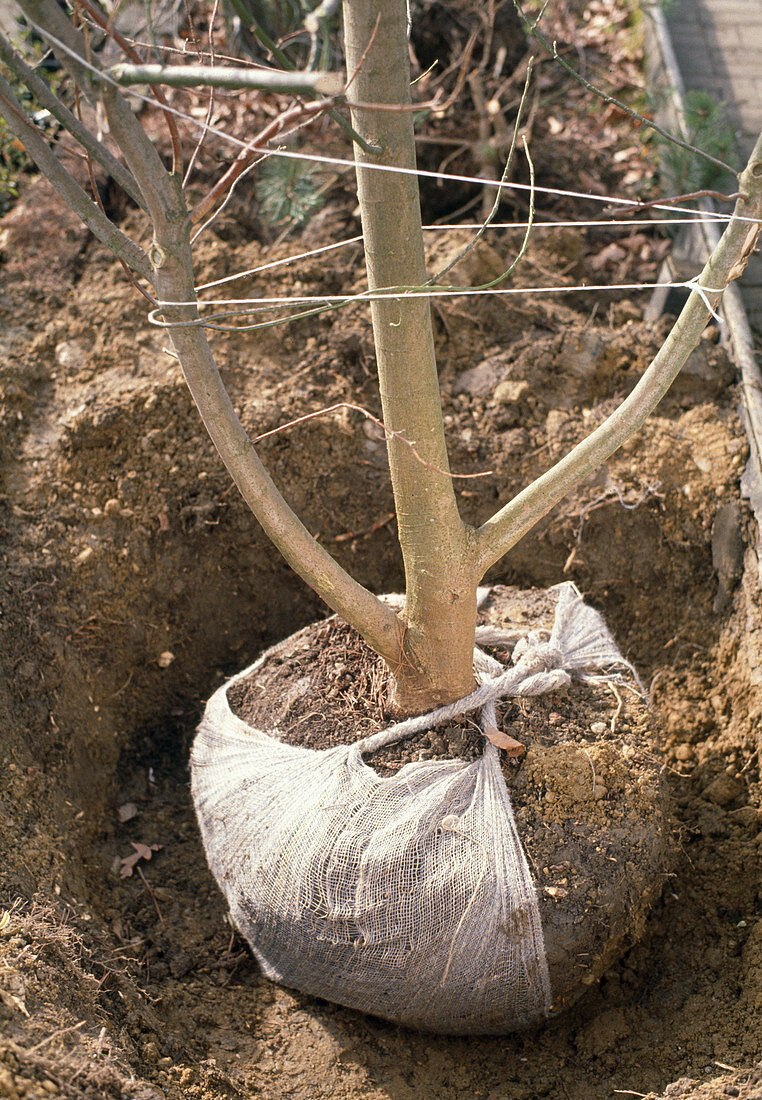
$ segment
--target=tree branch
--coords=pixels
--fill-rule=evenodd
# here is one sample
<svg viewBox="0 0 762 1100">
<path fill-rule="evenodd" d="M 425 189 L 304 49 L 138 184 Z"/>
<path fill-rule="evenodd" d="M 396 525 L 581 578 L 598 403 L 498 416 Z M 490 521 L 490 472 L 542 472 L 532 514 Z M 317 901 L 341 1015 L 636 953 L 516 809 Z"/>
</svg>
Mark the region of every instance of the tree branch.
<svg viewBox="0 0 762 1100">
<path fill-rule="evenodd" d="M 140 276 L 149 282 L 153 282 L 153 270 L 146 253 L 115 226 L 89 197 L 72 176 L 60 163 L 36 127 L 30 122 L 16 99 L 8 82 L 0 75 L 0 113 L 13 133 L 17 136 L 42 173 L 96 237 L 103 244 Z"/>
<path fill-rule="evenodd" d="M 18 5 L 28 22 L 43 38 L 53 51 L 56 57 L 92 105 L 96 106 L 98 93 L 96 75 L 83 63 L 87 55 L 84 37 L 54 0 L 18 0 Z"/>
<path fill-rule="evenodd" d="M 61 124 L 106 171 L 111 177 L 141 208 L 145 209 L 145 203 L 133 177 L 109 151 L 58 98 L 32 68 L 27 65 L 4 37 L 0 34 L 0 58 L 8 68 L 32 93 L 40 104 Z"/>
<path fill-rule="evenodd" d="M 89 0 L 75 0 L 76 5 L 89 15 L 90 19 L 114 41 L 134 64 L 140 64 L 140 57 L 130 44 L 114 27 L 111 18 L 107 19 Z M 151 86 L 149 91 L 162 110 L 172 145 L 173 153 L 173 171 L 182 174 L 182 151 L 176 121 L 164 95 L 160 88 Z"/>
<path fill-rule="evenodd" d="M 202 328 L 191 326 L 170 328 L 171 338 L 187 383 L 206 428 L 242 496 L 269 537 L 293 569 L 391 665 L 398 664 L 401 656 L 402 626 L 395 612 L 348 575 L 308 531 L 280 494 L 263 465 L 237 415 L 220 376 Z M 115 106 L 118 98 L 114 88 L 104 87 L 104 103 L 113 135 L 146 198 L 154 230 L 154 242 L 150 251 L 158 299 L 188 304 L 163 309 L 166 321 L 191 322 L 198 317 L 193 279 L 193 267 L 189 239 L 190 218 L 183 199 L 180 180 L 161 169 L 164 178 L 158 178 L 155 164 L 146 162 L 143 152 L 144 133 L 136 134 L 132 125 Z"/>
<path fill-rule="evenodd" d="M 165 66 L 156 64 L 134 65 L 121 64 L 111 68 L 110 73 L 120 85 L 147 84 L 159 84 L 175 87 L 216 87 L 236 89 L 241 88 L 255 89 L 273 93 L 290 93 L 299 94 L 307 92 L 332 97 L 339 96 L 345 87 L 342 75 L 326 72 L 282 72 L 265 69 L 251 70 L 227 66 L 183 65 Z"/>
<path fill-rule="evenodd" d="M 716 308 L 727 285 L 742 274 L 757 242 L 762 222 L 762 138 L 760 134 L 747 166 L 739 178 L 741 194 L 727 228 L 695 284 L 703 291 L 694 290 L 662 347 L 631 394 L 609 418 L 559 462 L 480 527 L 475 534 L 481 576 L 530 530 L 561 499 L 611 456 L 643 423 L 665 394 L 699 340 L 712 310 Z"/>
</svg>

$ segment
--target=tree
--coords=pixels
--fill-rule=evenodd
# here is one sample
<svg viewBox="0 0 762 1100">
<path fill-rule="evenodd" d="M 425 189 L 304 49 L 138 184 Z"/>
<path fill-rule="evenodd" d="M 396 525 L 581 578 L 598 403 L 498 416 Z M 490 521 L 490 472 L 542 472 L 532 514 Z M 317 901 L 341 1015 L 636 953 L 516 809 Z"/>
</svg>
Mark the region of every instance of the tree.
<svg viewBox="0 0 762 1100">
<path fill-rule="evenodd" d="M 149 283 L 156 307 L 167 325 L 186 380 L 209 433 L 238 488 L 265 531 L 298 574 L 383 657 L 391 673 L 394 703 L 402 713 L 417 713 L 468 695 L 474 684 L 473 661 L 477 586 L 484 574 L 572 488 L 609 457 L 640 426 L 665 393 L 698 340 L 726 285 L 741 273 L 757 239 L 762 211 L 762 138 L 740 178 L 736 211 L 671 333 L 636 388 L 610 418 L 551 469 L 476 530 L 461 521 L 450 473 L 440 405 L 429 305 L 417 183 L 407 56 L 406 0 L 344 0 L 347 71 L 353 76 L 346 96 L 350 102 L 381 398 L 406 582 L 406 607 L 400 615 L 351 578 L 306 529 L 276 489 L 232 407 L 199 320 L 194 288 L 190 213 L 183 196 L 180 141 L 160 90 L 153 93 L 165 112 L 173 141 L 174 163 L 168 171 L 117 85 L 117 80 L 169 81 L 165 72 L 107 72 L 95 65 L 84 34 L 54 0 L 18 0 L 27 21 L 41 33 L 90 104 L 102 103 L 123 164 L 45 87 L 5 40 L 0 39 L 0 58 L 84 148 L 148 214 L 154 237 L 146 252 L 125 235 L 75 182 L 19 105 L 8 82 L 0 76 L 0 112 L 52 184 L 98 237 L 135 275 Z M 335 93 L 323 74 L 275 74 L 277 87 Z M 249 149 L 221 180 L 208 202 L 218 201 L 251 154 Z M 88 0 L 77 0 L 77 9 L 108 31 L 107 18 Z M 334 108 L 331 99 L 320 102 L 313 109 Z"/>
</svg>

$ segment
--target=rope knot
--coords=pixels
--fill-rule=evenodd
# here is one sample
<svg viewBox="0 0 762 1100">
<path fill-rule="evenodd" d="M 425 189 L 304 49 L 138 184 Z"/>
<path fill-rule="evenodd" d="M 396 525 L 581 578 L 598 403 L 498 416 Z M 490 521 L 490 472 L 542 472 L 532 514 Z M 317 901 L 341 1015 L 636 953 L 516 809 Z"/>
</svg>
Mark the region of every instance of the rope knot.
<svg viewBox="0 0 762 1100">
<path fill-rule="evenodd" d="M 528 673 L 544 672 L 564 668 L 564 656 L 559 646 L 551 641 L 544 641 L 537 632 L 531 632 L 526 636 L 518 641 L 513 652 L 513 658 L 514 666 L 519 666 Z"/>
</svg>

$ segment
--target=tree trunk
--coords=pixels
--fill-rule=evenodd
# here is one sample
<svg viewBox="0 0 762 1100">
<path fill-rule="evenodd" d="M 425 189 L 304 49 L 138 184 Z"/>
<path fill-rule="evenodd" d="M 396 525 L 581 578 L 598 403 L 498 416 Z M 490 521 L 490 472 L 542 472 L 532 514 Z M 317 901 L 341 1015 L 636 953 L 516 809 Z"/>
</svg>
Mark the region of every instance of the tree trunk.
<svg viewBox="0 0 762 1100">
<path fill-rule="evenodd" d="M 395 670 L 394 700 L 401 711 L 418 712 L 460 697 L 473 688 L 473 646 L 476 616 L 476 577 L 469 533 L 460 519 L 449 470 L 442 419 L 429 304 L 425 298 L 406 298 L 401 290 L 399 297 L 374 301 L 371 308 L 385 426 L 415 444 L 415 453 L 401 440 L 389 437 L 387 444 L 406 579 L 406 614 L 405 661 Z M 369 288 L 417 287 L 427 281 L 416 176 L 363 168 L 367 165 L 389 164 L 413 170 L 416 164 L 410 97 L 405 0 L 345 0 L 344 17 L 348 76 L 357 72 L 349 92 L 353 102 L 401 105 L 403 110 L 383 111 L 354 106 L 351 121 L 362 137 L 381 151 L 375 155 L 355 149 Z"/>
</svg>

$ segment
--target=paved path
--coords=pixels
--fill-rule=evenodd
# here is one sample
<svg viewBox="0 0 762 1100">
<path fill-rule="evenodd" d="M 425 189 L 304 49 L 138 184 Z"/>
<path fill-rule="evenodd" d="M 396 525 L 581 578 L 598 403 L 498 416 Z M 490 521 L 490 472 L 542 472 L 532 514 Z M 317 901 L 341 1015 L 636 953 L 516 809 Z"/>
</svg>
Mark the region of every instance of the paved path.
<svg viewBox="0 0 762 1100">
<path fill-rule="evenodd" d="M 739 162 L 745 162 L 762 127 L 762 0 L 672 0 L 666 12 L 668 28 L 686 90 L 697 89 L 711 93 L 725 108 L 728 119 L 736 131 L 739 148 Z M 742 282 L 744 302 L 751 325 L 762 346 L 762 258 L 758 255 L 752 258 Z"/>
</svg>

